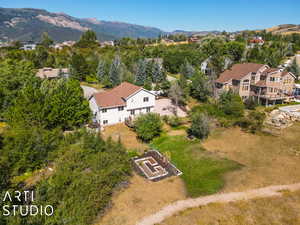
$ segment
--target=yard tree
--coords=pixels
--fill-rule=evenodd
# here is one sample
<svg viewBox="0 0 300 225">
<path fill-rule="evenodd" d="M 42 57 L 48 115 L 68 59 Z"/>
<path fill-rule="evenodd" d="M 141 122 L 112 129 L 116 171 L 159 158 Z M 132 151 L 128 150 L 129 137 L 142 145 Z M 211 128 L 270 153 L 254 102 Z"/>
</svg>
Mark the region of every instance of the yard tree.
<svg viewBox="0 0 300 225">
<path fill-rule="evenodd" d="M 147 90 L 152 90 L 152 80 L 150 76 L 148 76 L 145 81 L 144 84 L 144 88 Z"/>
<path fill-rule="evenodd" d="M 97 70 L 97 80 L 100 82 L 102 82 L 104 79 L 106 75 L 105 61 L 100 58 L 98 63 Z"/>
<path fill-rule="evenodd" d="M 185 59 L 185 61 L 183 65 L 182 64 L 181 69 L 180 71 L 183 76 L 188 79 L 189 79 L 194 75 L 195 71 L 194 67 Z"/>
<path fill-rule="evenodd" d="M 87 62 L 82 54 L 78 53 L 74 53 L 71 58 L 70 69 L 71 77 L 80 81 L 84 81 L 89 74 L 89 67 Z"/>
<path fill-rule="evenodd" d="M 177 81 L 172 84 L 171 85 L 170 90 L 169 88 L 169 92 L 168 94 L 171 99 L 174 103 L 176 108 L 175 109 L 175 116 L 177 113 L 177 107 L 184 102 L 184 95 L 183 91 L 179 85 Z"/>
<path fill-rule="evenodd" d="M 218 100 L 218 105 L 219 107 L 226 115 L 234 117 L 242 117 L 244 113 L 244 105 L 242 100 L 240 96 L 236 93 L 235 93 L 231 90 L 227 91 L 224 91 L 220 96 Z"/>
<path fill-rule="evenodd" d="M 154 62 L 152 68 L 152 72 L 153 82 L 158 83 L 162 82 L 165 78 L 165 75 L 163 70 L 162 65 L 161 66 L 158 62 Z"/>
<path fill-rule="evenodd" d="M 138 63 L 137 64 L 136 72 L 135 77 L 136 82 L 135 83 L 140 86 L 144 85 L 145 82 L 147 77 L 147 62 L 143 59 L 139 59 Z"/>
<path fill-rule="evenodd" d="M 49 36 L 47 32 L 43 32 L 42 36 L 41 37 L 41 45 L 45 47 L 45 48 L 49 48 L 54 42 Z"/>
<path fill-rule="evenodd" d="M 207 138 L 210 132 L 210 121 L 209 117 L 206 114 L 198 112 L 196 113 L 194 113 L 191 117 L 191 126 L 188 130 L 189 135 L 195 136 L 196 138 L 203 139 Z"/>
<path fill-rule="evenodd" d="M 80 126 L 90 120 L 90 110 L 87 102 L 83 96 L 83 92 L 78 81 L 71 79 L 59 79 L 57 80 L 43 80 L 45 81 L 34 80 L 27 82 L 25 86 L 20 90 L 18 95 L 15 100 L 14 104 L 9 108 L 5 114 L 5 118 L 12 127 L 23 126 L 21 127 L 32 126 L 36 126 L 49 129 L 60 127 L 64 130 Z"/>
<path fill-rule="evenodd" d="M 90 47 L 91 48 L 97 46 L 97 36 L 95 32 L 91 30 L 87 30 L 86 32 L 81 35 L 83 36 L 81 36 L 79 41 L 77 42 L 75 46 L 82 48 L 86 48 Z"/>
<path fill-rule="evenodd" d="M 137 117 L 134 122 L 134 128 L 139 138 L 147 142 L 151 141 L 154 137 L 159 136 L 162 131 L 162 125 L 163 125 L 160 117 L 159 114 L 151 113 L 146 113 L 148 114 L 144 114 Z"/>
<path fill-rule="evenodd" d="M 195 98 L 200 101 L 207 101 L 209 96 L 212 96 L 213 92 L 211 85 L 210 80 L 206 75 L 198 71 L 197 72 L 193 78 L 192 80 L 191 87 L 191 96 Z"/>
<path fill-rule="evenodd" d="M 119 54 L 117 54 L 113 60 L 111 64 L 110 71 L 109 70 L 109 75 L 110 81 L 113 86 L 116 86 L 120 84 L 122 80 L 123 76 L 123 69 L 121 63 L 121 59 Z"/>
<path fill-rule="evenodd" d="M 186 99 L 188 97 L 189 93 L 189 87 L 187 79 L 183 74 L 180 74 L 179 80 L 177 81 L 179 86 L 181 89 L 183 94 L 183 98 Z"/>
<path fill-rule="evenodd" d="M 240 42 L 232 41 L 227 43 L 226 43 L 225 47 L 226 51 L 225 49 L 226 52 L 235 63 L 239 62 L 242 59 L 244 51 L 245 51 L 245 44 Z"/>
<path fill-rule="evenodd" d="M 44 106 L 45 116 L 44 120 L 46 121 L 47 128 L 54 128 L 58 126 L 64 129 L 69 129 L 73 127 L 78 127 L 89 121 L 90 117 L 90 111 L 88 103 L 85 99 L 83 95 L 83 91 L 78 81 L 71 79 L 61 79 L 59 80 L 50 81 L 46 80 L 42 87 L 47 85 L 45 92 L 45 104 Z"/>
</svg>

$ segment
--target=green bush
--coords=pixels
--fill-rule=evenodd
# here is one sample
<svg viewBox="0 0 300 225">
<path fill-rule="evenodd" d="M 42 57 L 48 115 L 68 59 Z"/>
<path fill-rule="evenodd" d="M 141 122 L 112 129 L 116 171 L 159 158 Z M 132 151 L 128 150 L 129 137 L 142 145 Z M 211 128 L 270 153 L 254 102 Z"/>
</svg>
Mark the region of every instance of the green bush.
<svg viewBox="0 0 300 225">
<path fill-rule="evenodd" d="M 264 112 L 253 111 L 249 113 L 249 115 L 242 118 L 236 123 L 245 130 L 251 132 L 251 133 L 255 133 L 262 130 L 263 125 L 263 121 L 264 123 L 265 117 L 266 117 Z"/>
<path fill-rule="evenodd" d="M 163 125 L 160 117 L 159 114 L 151 113 L 146 113 L 148 114 L 141 115 L 136 118 L 134 122 L 134 128 L 136 132 L 138 137 L 142 140 L 147 142 L 152 140 L 154 137 L 159 136 L 162 131 L 162 125 Z"/>
<path fill-rule="evenodd" d="M 172 127 L 177 127 L 181 125 L 182 125 L 182 121 L 181 118 L 180 118 L 176 116 L 163 116 L 163 119 L 165 123 Z"/>
<path fill-rule="evenodd" d="M 207 115 L 203 113 L 196 113 L 192 115 L 191 119 L 192 123 L 190 128 L 188 130 L 188 134 L 196 137 L 200 139 L 204 139 L 207 138 L 210 132 L 210 121 Z"/>
<path fill-rule="evenodd" d="M 249 99 L 246 99 L 244 103 L 246 108 L 250 110 L 254 110 L 258 105 L 256 101 L 252 98 L 247 98 Z"/>
</svg>

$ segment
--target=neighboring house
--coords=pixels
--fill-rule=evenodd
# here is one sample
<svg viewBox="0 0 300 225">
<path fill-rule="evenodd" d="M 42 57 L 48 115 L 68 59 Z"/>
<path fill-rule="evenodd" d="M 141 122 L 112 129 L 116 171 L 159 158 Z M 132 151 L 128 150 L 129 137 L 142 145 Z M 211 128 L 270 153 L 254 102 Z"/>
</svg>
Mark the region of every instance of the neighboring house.
<svg viewBox="0 0 300 225">
<path fill-rule="evenodd" d="M 262 37 L 258 36 L 256 37 L 252 38 L 254 39 L 249 40 L 249 44 L 250 48 L 252 48 L 258 45 L 261 46 L 264 44 L 264 39 L 263 41 Z"/>
<path fill-rule="evenodd" d="M 42 79 L 50 79 L 63 77 L 68 78 L 69 76 L 69 70 L 68 68 L 64 68 L 60 69 L 61 68 L 54 68 L 47 67 L 39 69 L 37 73 L 36 72 L 36 76 Z"/>
<path fill-rule="evenodd" d="M 100 42 L 100 46 L 103 47 L 110 46 L 114 46 L 114 44 L 115 46 L 114 41 L 103 41 L 105 42 Z"/>
<path fill-rule="evenodd" d="M 201 41 L 201 39 L 195 36 L 191 36 L 188 40 L 189 43 L 200 43 Z"/>
<path fill-rule="evenodd" d="M 277 68 L 271 68 L 267 65 L 252 63 L 245 63 L 243 64 L 237 64 L 233 65 L 231 69 L 227 70 L 220 74 L 219 78 L 215 81 L 216 93 L 217 95 L 224 90 L 228 90 L 231 89 L 238 93 L 241 97 L 244 100 L 250 97 L 254 97 L 256 99 L 260 102 L 266 104 L 275 104 L 279 102 L 290 101 L 293 97 L 293 88 L 294 90 L 295 77 L 292 73 L 286 72 L 281 69 Z"/>
<path fill-rule="evenodd" d="M 77 42 L 73 41 L 65 41 L 61 43 L 57 43 L 54 45 L 52 46 L 56 49 L 59 49 L 60 50 L 64 48 L 65 47 L 71 47 Z"/>
<path fill-rule="evenodd" d="M 26 50 L 35 50 L 37 46 L 36 44 L 24 44 L 23 47 L 19 48 L 21 49 Z"/>
<path fill-rule="evenodd" d="M 137 116 L 141 114 L 151 112 L 154 110 L 155 102 L 155 95 L 149 91 L 144 89 L 141 87 L 125 82 L 123 82 L 118 86 L 108 91 L 93 94 L 89 100 L 89 104 L 94 117 L 94 122 L 96 122 L 101 126 L 112 125 L 117 123 L 121 123 L 128 119 L 132 119 Z"/>
</svg>

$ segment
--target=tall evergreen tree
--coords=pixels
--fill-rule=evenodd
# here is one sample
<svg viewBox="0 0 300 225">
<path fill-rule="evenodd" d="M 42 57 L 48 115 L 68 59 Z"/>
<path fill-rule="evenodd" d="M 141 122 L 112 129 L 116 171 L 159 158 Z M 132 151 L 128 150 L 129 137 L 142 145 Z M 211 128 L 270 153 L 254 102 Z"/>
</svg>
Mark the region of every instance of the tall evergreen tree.
<svg viewBox="0 0 300 225">
<path fill-rule="evenodd" d="M 137 85 L 142 86 L 143 86 L 147 77 L 147 73 L 146 68 L 147 70 L 147 64 L 145 60 L 143 59 L 141 59 L 138 61 L 136 75 L 135 74 L 136 83 Z"/>
<path fill-rule="evenodd" d="M 212 86 L 211 86 L 209 78 L 205 75 L 199 72 L 197 72 L 194 77 L 192 81 L 191 88 L 191 96 L 199 100 L 200 101 L 207 101 L 209 96 L 212 96 L 213 93 Z"/>
<path fill-rule="evenodd" d="M 181 71 L 180 71 L 183 76 L 188 79 L 190 78 L 194 75 L 195 71 L 194 67 L 193 67 L 186 59 L 184 63 L 181 67 Z"/>
<path fill-rule="evenodd" d="M 86 78 L 89 74 L 89 67 L 85 59 L 82 54 L 75 54 L 77 53 L 73 54 L 71 58 L 70 71 L 71 77 L 80 81 L 82 81 L 86 79 Z"/>
<path fill-rule="evenodd" d="M 100 57 L 97 68 L 97 79 L 99 82 L 103 82 L 104 78 L 105 79 L 106 74 L 105 65 L 106 67 L 104 60 L 103 61 Z"/>
<path fill-rule="evenodd" d="M 122 80 L 122 68 L 123 70 L 121 63 L 121 59 L 119 55 L 117 54 L 114 59 L 112 63 L 110 68 L 109 75 L 110 81 L 113 86 L 115 86 L 120 84 Z"/>
<path fill-rule="evenodd" d="M 155 62 L 154 61 L 152 68 L 152 76 L 153 80 L 155 83 L 159 83 L 163 81 L 165 78 L 164 72 L 162 67 L 159 63 Z"/>
</svg>

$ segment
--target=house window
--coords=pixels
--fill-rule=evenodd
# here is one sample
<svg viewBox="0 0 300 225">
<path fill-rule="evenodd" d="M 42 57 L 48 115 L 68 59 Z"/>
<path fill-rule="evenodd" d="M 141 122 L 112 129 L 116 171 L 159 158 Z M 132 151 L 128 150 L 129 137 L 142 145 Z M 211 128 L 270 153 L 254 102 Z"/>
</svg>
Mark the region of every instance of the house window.
<svg viewBox="0 0 300 225">
<path fill-rule="evenodd" d="M 108 124 L 108 120 L 103 120 L 103 125 Z"/>
<path fill-rule="evenodd" d="M 102 109 L 102 113 L 106 113 L 107 111 L 107 109 Z"/>
<path fill-rule="evenodd" d="M 246 83 L 244 83 L 242 87 L 243 92 L 244 91 L 248 91 L 249 89 L 249 85 Z"/>
<path fill-rule="evenodd" d="M 273 93 L 271 92 L 273 92 L 273 88 L 269 88 L 269 92 Z"/>
<path fill-rule="evenodd" d="M 275 81 L 275 77 L 270 77 L 270 81 L 274 82 Z"/>
<path fill-rule="evenodd" d="M 149 100 L 149 98 L 148 97 L 144 97 L 143 100 L 144 102 L 148 102 Z"/>
<path fill-rule="evenodd" d="M 149 107 L 148 108 L 147 106 L 146 111 L 148 114 L 151 110 L 151 108 Z"/>
<path fill-rule="evenodd" d="M 133 115 L 135 115 L 135 110 L 130 110 L 130 114 Z"/>
<path fill-rule="evenodd" d="M 120 106 L 119 108 L 118 106 L 118 111 L 123 111 L 124 110 L 124 106 Z"/>
</svg>

